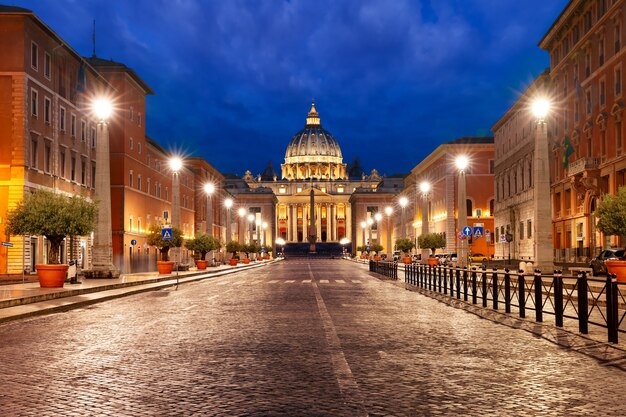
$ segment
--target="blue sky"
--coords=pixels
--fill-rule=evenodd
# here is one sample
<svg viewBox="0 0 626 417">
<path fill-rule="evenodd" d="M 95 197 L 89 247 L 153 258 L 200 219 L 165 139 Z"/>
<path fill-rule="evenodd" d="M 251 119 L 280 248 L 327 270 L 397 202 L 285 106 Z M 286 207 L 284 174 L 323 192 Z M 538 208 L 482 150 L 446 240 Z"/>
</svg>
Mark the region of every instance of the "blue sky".
<svg viewBox="0 0 626 417">
<path fill-rule="evenodd" d="M 381 174 L 406 173 L 440 144 L 461 136 L 490 134 L 490 128 L 531 81 L 549 65 L 549 56 L 536 45 L 569 0 L 136 0 L 49 0 L 15 1 L 4 2 L 31 9 L 79 53 L 91 56 L 92 19 L 96 19 L 97 57 L 122 62 L 135 70 L 157 94 L 148 97 L 147 134 L 165 147 L 204 157 L 220 171 L 242 175 L 249 168 L 254 174 L 263 170 L 269 160 L 278 168 L 291 137 L 303 127 L 313 97 L 324 127 L 339 141 L 346 164 L 357 158 L 368 172 L 375 167 Z"/>
</svg>

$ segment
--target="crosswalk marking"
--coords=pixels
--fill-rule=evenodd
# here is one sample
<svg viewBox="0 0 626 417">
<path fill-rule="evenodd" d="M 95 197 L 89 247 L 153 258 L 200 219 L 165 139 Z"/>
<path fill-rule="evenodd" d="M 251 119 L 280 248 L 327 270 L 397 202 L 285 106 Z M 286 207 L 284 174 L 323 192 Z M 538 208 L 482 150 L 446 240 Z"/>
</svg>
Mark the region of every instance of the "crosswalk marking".
<svg viewBox="0 0 626 417">
<path fill-rule="evenodd" d="M 329 283 L 329 280 L 320 280 L 320 283 Z"/>
<path fill-rule="evenodd" d="M 345 281 L 340 279 L 336 279 L 335 282 L 338 283 L 343 283 L 341 284 L 345 283 Z"/>
<path fill-rule="evenodd" d="M 225 285 L 231 283 L 228 281 L 225 281 L 217 283 L 217 285 Z"/>
<path fill-rule="evenodd" d="M 294 280 L 286 280 L 285 283 L 293 283 L 296 281 Z"/>
<path fill-rule="evenodd" d="M 357 283 L 358 284 L 363 283 L 359 280 L 352 280 L 353 283 Z"/>
<path fill-rule="evenodd" d="M 303 280 L 302 283 L 310 283 L 313 281 L 309 279 L 310 280 Z"/>
</svg>

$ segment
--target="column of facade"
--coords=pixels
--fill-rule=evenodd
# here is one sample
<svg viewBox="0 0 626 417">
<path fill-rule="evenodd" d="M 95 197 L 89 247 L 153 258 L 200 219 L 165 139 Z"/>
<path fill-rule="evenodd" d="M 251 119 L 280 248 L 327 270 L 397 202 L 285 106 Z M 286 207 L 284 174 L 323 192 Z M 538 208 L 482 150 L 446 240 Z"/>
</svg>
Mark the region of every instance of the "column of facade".
<svg viewBox="0 0 626 417">
<path fill-rule="evenodd" d="M 328 202 L 326 205 L 326 214 L 327 218 L 326 227 L 326 233 L 327 241 L 331 241 L 333 240 L 331 234 L 331 224 L 332 220 L 331 213 L 331 206 Z"/>
<path fill-rule="evenodd" d="M 291 207 L 292 214 L 291 227 L 291 241 L 297 241 L 297 205 L 293 204 Z"/>
<path fill-rule="evenodd" d="M 336 235 L 336 205 L 331 203 L 330 207 L 331 213 L 331 218 L 330 216 L 331 222 L 331 238 L 330 236 L 331 241 L 335 241 L 337 240 Z"/>
<path fill-rule="evenodd" d="M 352 213 L 351 206 L 348 202 L 345 206 L 345 234 L 348 239 L 355 241 L 357 239 L 353 239 L 352 234 Z M 351 246 L 354 248 L 356 247 L 356 243 L 355 243 Z"/>
<path fill-rule="evenodd" d="M 321 220 L 322 204 L 320 203 L 316 205 L 315 210 L 316 215 L 315 222 L 316 231 L 318 238 L 319 241 L 321 241 L 322 232 L 321 227 Z"/>
</svg>

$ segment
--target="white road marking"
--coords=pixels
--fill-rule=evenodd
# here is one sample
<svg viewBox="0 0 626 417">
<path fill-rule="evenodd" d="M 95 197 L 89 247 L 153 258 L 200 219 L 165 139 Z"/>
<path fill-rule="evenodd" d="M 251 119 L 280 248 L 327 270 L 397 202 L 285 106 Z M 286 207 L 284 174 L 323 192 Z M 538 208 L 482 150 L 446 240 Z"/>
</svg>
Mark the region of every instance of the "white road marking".
<svg viewBox="0 0 626 417">
<path fill-rule="evenodd" d="M 318 282 L 322 283 L 329 283 L 329 280 L 325 280 L 323 279 Z"/>
<path fill-rule="evenodd" d="M 340 279 L 336 279 L 335 282 L 337 283 L 341 283 L 341 284 L 345 283 L 345 281 Z"/>
<path fill-rule="evenodd" d="M 285 283 L 293 283 L 296 281 L 294 280 L 286 280 Z"/>
</svg>

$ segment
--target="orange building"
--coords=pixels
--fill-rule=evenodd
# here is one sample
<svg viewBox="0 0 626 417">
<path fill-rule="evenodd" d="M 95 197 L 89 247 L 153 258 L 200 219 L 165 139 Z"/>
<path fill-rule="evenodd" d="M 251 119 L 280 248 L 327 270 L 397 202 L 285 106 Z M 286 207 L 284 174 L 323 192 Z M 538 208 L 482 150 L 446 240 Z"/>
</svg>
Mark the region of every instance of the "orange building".
<svg viewBox="0 0 626 417">
<path fill-rule="evenodd" d="M 47 262 L 46 241 L 44 237 L 31 236 L 19 237 L 5 235 L 3 224 L 8 210 L 14 207 L 30 190 L 42 188 L 69 195 L 78 194 L 92 196 L 94 189 L 96 122 L 90 111 L 90 96 L 111 90 L 110 86 L 97 71 L 51 29 L 29 10 L 18 7 L 0 6 L 0 50 L 2 54 L 0 61 L 0 238 L 14 243 L 13 248 L 0 250 L 0 273 L 34 272 L 34 264 Z M 70 248 L 70 238 L 62 248 L 61 261 L 77 260 L 80 267 L 88 268 L 90 236 L 72 239 L 74 244 Z"/>
<path fill-rule="evenodd" d="M 624 32 L 626 25 L 625 0 L 571 0 L 539 43 L 540 47 L 550 53 L 551 60 L 550 71 L 553 97 L 556 104 L 554 119 L 549 121 L 552 148 L 551 183 L 555 261 L 580 262 L 587 261 L 604 247 L 625 245 L 621 238 L 602 235 L 595 227 L 596 220 L 593 214 L 602 196 L 607 193 L 614 194 L 626 182 L 626 159 L 624 141 L 625 129 L 623 119 L 625 105 L 624 78 L 626 55 Z"/>
<path fill-rule="evenodd" d="M 494 188 L 494 137 L 463 137 L 439 146 L 429 155 L 411 170 L 410 174 L 405 179 L 405 188 L 401 196 L 408 198 L 409 204 L 406 208 L 405 224 L 406 236 L 416 240 L 422 233 L 422 201 L 423 195 L 419 188 L 420 184 L 425 181 L 431 185 L 427 196 L 428 202 L 428 232 L 444 233 L 447 243 L 445 248 L 436 252 L 449 253 L 459 253 L 458 206 L 458 181 L 459 171 L 454 163 L 458 156 L 465 155 L 469 160 L 469 165 L 465 171 L 466 181 L 466 193 L 467 225 L 473 229 L 482 225 L 484 237 L 469 239 L 469 253 L 481 253 L 489 257 L 500 257 L 502 253 L 495 253 L 493 234 Z"/>
</svg>

